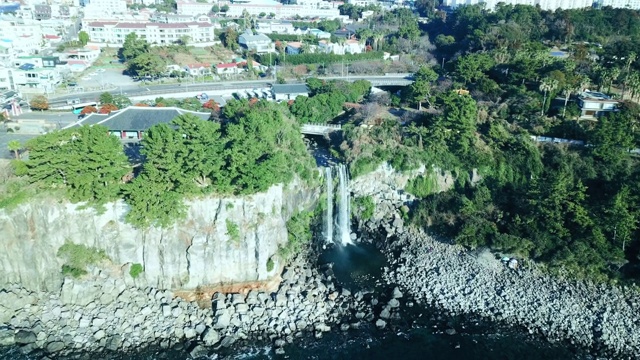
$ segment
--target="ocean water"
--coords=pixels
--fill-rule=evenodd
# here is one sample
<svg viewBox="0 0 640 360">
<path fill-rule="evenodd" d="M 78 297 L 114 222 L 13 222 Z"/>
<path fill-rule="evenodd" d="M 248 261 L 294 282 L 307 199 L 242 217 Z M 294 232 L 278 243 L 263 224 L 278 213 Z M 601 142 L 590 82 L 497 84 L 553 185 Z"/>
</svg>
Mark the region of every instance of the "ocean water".
<svg viewBox="0 0 640 360">
<path fill-rule="evenodd" d="M 474 316 L 450 317 L 442 314 L 436 309 L 416 305 L 412 307 L 402 306 L 400 319 L 391 322 L 383 331 L 371 325 L 364 326 L 359 329 L 342 332 L 337 328 L 317 340 L 312 334 L 284 347 L 285 355 L 276 355 L 268 342 L 244 343 L 229 349 L 218 351 L 211 349 L 208 356 L 202 359 L 315 359 L 319 360 L 340 359 L 418 359 L 441 360 L 449 359 L 490 360 L 590 359 L 588 352 L 565 343 L 550 343 L 538 337 L 531 336 L 522 329 L 516 329 L 486 322 Z M 390 294 L 390 289 L 379 282 L 383 267 L 387 266 L 385 257 L 371 245 L 329 247 L 319 258 L 319 266 L 323 269 L 332 264 L 332 271 L 339 284 L 355 291 L 373 291 L 377 294 Z M 142 360 L 171 359 L 180 360 L 192 359 L 187 349 L 167 349 L 147 348 L 136 353 L 82 354 L 73 359 L 123 359 Z M 26 356 L 15 349 L 0 350 L 0 359 L 22 360 L 42 358 L 36 355 Z M 455 329 L 456 333 L 452 335 L 445 334 L 445 329 Z"/>
</svg>

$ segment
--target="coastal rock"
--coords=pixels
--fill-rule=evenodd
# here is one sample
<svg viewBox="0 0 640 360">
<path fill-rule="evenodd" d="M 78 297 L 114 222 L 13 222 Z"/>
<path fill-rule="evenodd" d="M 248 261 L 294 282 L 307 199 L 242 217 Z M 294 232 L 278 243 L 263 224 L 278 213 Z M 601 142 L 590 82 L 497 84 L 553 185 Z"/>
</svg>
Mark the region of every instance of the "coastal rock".
<svg viewBox="0 0 640 360">
<path fill-rule="evenodd" d="M 210 346 L 216 345 L 220 340 L 220 335 L 215 330 L 211 329 L 207 329 L 204 334 L 202 339 L 205 344 L 205 345 Z"/>
<path fill-rule="evenodd" d="M 378 319 L 375 324 L 378 329 L 384 329 L 386 326 L 387 322 L 381 319 Z"/>
<path fill-rule="evenodd" d="M 16 344 L 24 345 L 27 344 L 35 343 L 37 339 L 36 335 L 32 332 L 31 331 L 19 330 L 15 335 L 14 340 Z"/>
</svg>

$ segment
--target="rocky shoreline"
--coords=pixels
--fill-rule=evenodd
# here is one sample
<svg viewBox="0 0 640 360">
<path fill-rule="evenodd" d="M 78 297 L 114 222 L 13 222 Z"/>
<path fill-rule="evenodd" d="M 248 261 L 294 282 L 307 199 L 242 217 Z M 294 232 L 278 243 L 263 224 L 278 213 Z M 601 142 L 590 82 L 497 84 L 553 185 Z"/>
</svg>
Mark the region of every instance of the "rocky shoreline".
<svg viewBox="0 0 640 360">
<path fill-rule="evenodd" d="M 144 347 L 157 346 L 164 349 L 181 348 L 189 352 L 193 358 L 205 356 L 218 349 L 251 340 L 271 342 L 277 355 L 284 353 L 283 347 L 297 338 L 308 336 L 320 338 L 328 331 L 356 329 L 375 320 L 373 307 L 377 302 L 370 293 L 358 292 L 354 294 L 337 286 L 330 265 L 319 270 L 314 266 L 310 266 L 306 256 L 300 256 L 282 273 L 282 281 L 277 292 L 269 293 L 252 290 L 245 294 L 213 294 L 212 309 L 200 309 L 195 302 L 188 302 L 174 296 L 170 291 L 151 288 L 140 289 L 129 287 L 122 281 L 109 278 L 87 281 L 66 279 L 59 293 L 45 292 L 31 292 L 16 285 L 0 290 L 0 346 L 18 346 L 21 352 L 35 358 L 59 358 L 80 353 L 122 354 Z M 384 329 L 386 322 L 379 319 L 376 326 Z"/>
<path fill-rule="evenodd" d="M 531 334 L 540 336 L 552 342 L 565 341 L 581 348 L 588 349 L 596 355 L 611 356 L 617 358 L 635 358 L 640 352 L 640 294 L 637 289 L 554 278 L 532 267 L 515 270 L 509 268 L 488 250 L 468 251 L 462 247 L 437 240 L 423 231 L 404 225 L 401 208 L 406 205 L 405 196 L 399 194 L 376 199 L 376 207 L 385 211 L 376 215 L 376 221 L 361 223 L 361 229 L 365 232 L 380 234 L 391 266 L 385 269 L 383 277 L 388 284 L 397 284 L 420 304 L 434 307 L 452 315 L 477 315 L 494 322 L 526 329 Z"/>
</svg>

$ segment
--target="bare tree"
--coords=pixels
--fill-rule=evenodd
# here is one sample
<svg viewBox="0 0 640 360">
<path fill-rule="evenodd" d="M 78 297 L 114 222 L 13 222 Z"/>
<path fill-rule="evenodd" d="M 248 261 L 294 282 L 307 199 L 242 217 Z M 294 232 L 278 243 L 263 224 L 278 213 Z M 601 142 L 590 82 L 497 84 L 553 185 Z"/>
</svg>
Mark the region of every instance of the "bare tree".
<svg viewBox="0 0 640 360">
<path fill-rule="evenodd" d="M 384 106 L 388 106 L 390 103 L 390 96 L 388 92 L 384 91 L 385 92 L 380 92 L 370 95 L 369 100 L 378 104 L 379 105 Z"/>
</svg>

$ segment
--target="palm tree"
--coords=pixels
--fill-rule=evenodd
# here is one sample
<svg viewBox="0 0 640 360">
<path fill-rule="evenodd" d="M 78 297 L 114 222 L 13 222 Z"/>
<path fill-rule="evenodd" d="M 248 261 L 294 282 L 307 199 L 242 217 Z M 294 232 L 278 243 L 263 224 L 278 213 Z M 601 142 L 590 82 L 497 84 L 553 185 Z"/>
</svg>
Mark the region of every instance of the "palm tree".
<svg viewBox="0 0 640 360">
<path fill-rule="evenodd" d="M 540 90 L 544 92 L 543 101 L 541 111 L 541 115 L 544 115 L 544 110 L 546 103 L 547 92 L 551 92 L 556 89 L 557 89 L 558 85 L 558 81 L 555 79 L 548 78 L 544 78 L 541 82 L 540 86 Z"/>
<path fill-rule="evenodd" d="M 621 70 L 617 67 L 616 67 L 609 69 L 605 70 L 605 76 L 607 87 L 607 93 L 609 94 L 611 93 L 611 89 L 613 82 L 617 80 L 621 73 Z"/>
<path fill-rule="evenodd" d="M 589 82 L 589 78 L 582 74 L 577 76 L 576 80 L 572 84 L 570 83 L 566 85 L 564 91 L 565 95 L 565 99 L 564 104 L 562 115 L 563 119 L 565 117 L 568 101 L 572 92 L 580 92 L 588 86 Z"/>
<path fill-rule="evenodd" d="M 22 148 L 22 144 L 17 140 L 12 140 L 8 142 L 7 147 L 8 149 L 14 153 L 14 157 L 17 159 L 21 158 L 20 157 L 20 151 Z"/>
<path fill-rule="evenodd" d="M 626 60 L 625 67 L 625 76 L 623 80 L 623 87 L 621 97 L 622 100 L 624 100 L 624 97 L 629 80 L 630 72 L 630 67 L 632 63 L 636 61 L 637 57 L 637 55 L 635 52 L 631 52 L 628 56 Z"/>
<path fill-rule="evenodd" d="M 634 99 L 640 92 L 640 73 L 636 71 L 632 71 L 630 75 L 629 76 L 628 85 L 630 89 L 631 93 L 631 99 Z"/>
</svg>

